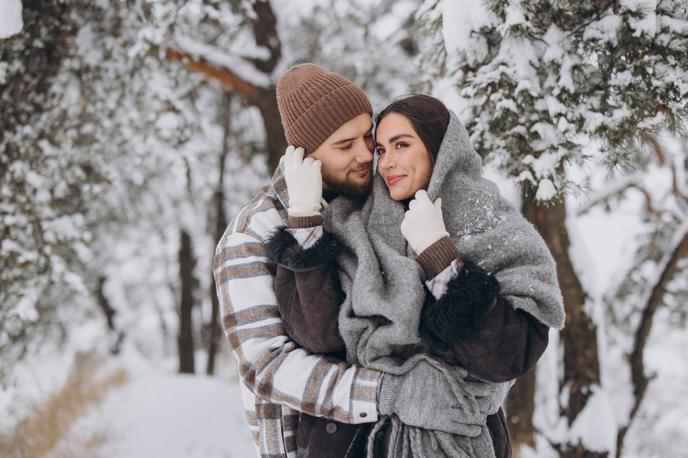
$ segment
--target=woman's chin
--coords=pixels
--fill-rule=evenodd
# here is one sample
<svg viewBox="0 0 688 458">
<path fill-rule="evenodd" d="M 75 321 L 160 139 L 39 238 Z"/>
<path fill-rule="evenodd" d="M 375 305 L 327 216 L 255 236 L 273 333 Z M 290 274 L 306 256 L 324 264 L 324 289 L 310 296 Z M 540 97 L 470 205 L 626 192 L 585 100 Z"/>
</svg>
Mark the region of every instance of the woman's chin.
<svg viewBox="0 0 688 458">
<path fill-rule="evenodd" d="M 412 197 L 413 197 L 414 193 L 410 193 L 407 191 L 387 188 L 389 189 L 391 199 L 397 201 L 401 201 L 406 200 Z"/>
</svg>

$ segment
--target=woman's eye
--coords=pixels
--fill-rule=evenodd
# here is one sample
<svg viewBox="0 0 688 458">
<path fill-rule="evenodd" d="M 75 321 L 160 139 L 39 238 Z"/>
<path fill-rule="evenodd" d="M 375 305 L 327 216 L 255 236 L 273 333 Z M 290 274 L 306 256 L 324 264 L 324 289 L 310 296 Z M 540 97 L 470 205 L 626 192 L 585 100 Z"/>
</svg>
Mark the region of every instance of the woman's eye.
<svg viewBox="0 0 688 458">
<path fill-rule="evenodd" d="M 400 149 L 408 146 L 408 144 L 403 142 L 400 142 L 395 144 L 395 149 Z"/>
<path fill-rule="evenodd" d="M 375 154 L 379 156 L 385 153 L 385 150 L 382 148 L 376 147 L 374 151 Z"/>
</svg>

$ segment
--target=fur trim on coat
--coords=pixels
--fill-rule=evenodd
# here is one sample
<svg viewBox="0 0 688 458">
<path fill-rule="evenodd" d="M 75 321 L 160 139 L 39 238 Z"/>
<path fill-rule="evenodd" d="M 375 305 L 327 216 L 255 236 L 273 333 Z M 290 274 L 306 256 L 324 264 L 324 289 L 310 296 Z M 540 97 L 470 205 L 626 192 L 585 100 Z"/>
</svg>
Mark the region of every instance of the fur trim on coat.
<svg viewBox="0 0 688 458">
<path fill-rule="evenodd" d="M 341 251 L 339 242 L 334 235 L 325 232 L 321 237 L 312 247 L 304 250 L 285 225 L 276 230 L 266 243 L 266 249 L 268 257 L 277 264 L 295 272 L 312 270 L 336 260 Z"/>
<path fill-rule="evenodd" d="M 469 339 L 476 336 L 483 326 L 492 307 L 496 304 L 499 293 L 499 284 L 495 278 L 477 265 L 466 260 L 458 275 L 448 283 L 446 292 L 439 300 L 426 302 L 422 312 L 421 333 L 428 333 L 449 344 L 458 340 Z"/>
</svg>

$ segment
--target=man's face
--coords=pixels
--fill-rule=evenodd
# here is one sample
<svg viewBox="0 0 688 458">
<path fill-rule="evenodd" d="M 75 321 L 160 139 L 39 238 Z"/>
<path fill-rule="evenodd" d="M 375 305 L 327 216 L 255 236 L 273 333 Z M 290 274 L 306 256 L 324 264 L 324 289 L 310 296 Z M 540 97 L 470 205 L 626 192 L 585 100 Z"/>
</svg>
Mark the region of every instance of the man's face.
<svg viewBox="0 0 688 458">
<path fill-rule="evenodd" d="M 372 167 L 374 144 L 372 133 L 372 122 L 370 114 L 364 113 L 350 120 L 341 126 L 309 156 L 322 162 L 322 173 L 324 189 L 334 191 L 338 194 L 353 198 L 363 198 L 368 195 L 372 184 L 373 174 Z"/>
</svg>

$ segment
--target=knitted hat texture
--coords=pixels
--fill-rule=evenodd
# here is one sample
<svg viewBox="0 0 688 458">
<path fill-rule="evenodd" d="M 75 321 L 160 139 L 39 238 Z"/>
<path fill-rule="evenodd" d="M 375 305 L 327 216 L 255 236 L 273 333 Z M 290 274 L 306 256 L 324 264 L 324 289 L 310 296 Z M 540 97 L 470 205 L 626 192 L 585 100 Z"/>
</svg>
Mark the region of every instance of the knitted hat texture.
<svg viewBox="0 0 688 458">
<path fill-rule="evenodd" d="M 291 145 L 303 147 L 308 155 L 312 153 L 333 133 L 346 122 L 363 113 L 372 114 L 372 105 L 363 90 L 341 75 L 326 70 L 315 64 L 307 63 L 294 66 L 285 71 L 278 81 L 276 90 L 278 106 L 287 142 Z"/>
</svg>

